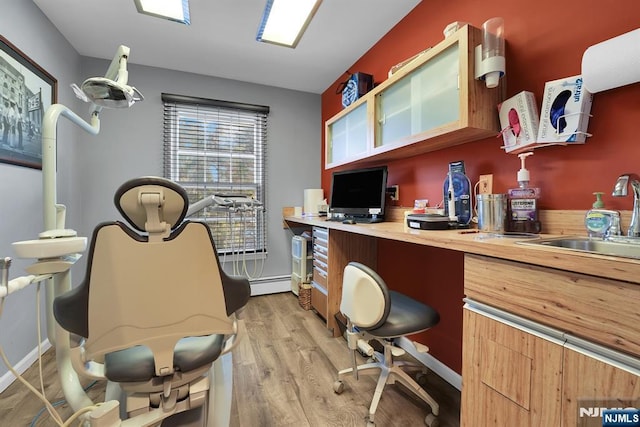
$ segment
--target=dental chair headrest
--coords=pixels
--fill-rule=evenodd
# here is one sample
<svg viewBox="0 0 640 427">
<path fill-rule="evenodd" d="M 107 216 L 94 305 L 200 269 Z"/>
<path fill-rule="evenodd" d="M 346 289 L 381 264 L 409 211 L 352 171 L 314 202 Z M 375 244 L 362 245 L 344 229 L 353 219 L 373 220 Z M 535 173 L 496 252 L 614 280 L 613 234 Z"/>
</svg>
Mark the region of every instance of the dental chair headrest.
<svg viewBox="0 0 640 427">
<path fill-rule="evenodd" d="M 114 202 L 118 210 L 127 222 L 135 229 L 142 232 L 148 232 L 150 236 L 154 235 L 163 237 L 167 237 L 173 228 L 181 224 L 185 217 L 189 205 L 187 192 L 181 186 L 167 179 L 159 177 L 148 176 L 129 180 L 120 186 L 114 195 Z"/>
</svg>

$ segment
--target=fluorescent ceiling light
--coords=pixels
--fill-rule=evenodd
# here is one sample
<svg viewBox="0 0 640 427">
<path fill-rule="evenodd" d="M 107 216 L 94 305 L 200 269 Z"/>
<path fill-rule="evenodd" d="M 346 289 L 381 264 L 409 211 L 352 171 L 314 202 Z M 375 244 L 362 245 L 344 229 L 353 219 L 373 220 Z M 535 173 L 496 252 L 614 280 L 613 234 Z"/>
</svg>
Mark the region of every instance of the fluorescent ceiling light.
<svg viewBox="0 0 640 427">
<path fill-rule="evenodd" d="M 267 0 L 267 2 L 259 28 L 256 40 L 294 48 L 297 44 L 320 4 L 322 0 Z"/>
<path fill-rule="evenodd" d="M 189 5 L 188 0 L 134 0 L 139 13 L 141 13 L 189 25 L 190 21 Z"/>
</svg>

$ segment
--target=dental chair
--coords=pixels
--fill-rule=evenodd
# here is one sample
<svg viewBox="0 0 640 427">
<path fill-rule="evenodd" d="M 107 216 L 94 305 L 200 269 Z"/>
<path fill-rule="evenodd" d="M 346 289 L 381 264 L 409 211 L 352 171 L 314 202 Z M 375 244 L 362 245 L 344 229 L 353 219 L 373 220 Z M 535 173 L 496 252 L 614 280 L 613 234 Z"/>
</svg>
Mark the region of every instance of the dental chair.
<svg viewBox="0 0 640 427">
<path fill-rule="evenodd" d="M 54 300 L 54 315 L 60 326 L 71 333 L 73 368 L 83 377 L 108 380 L 105 403 L 92 413 L 91 426 L 228 425 L 231 405 L 231 350 L 236 342 L 238 330 L 236 314 L 250 300 L 249 280 L 227 276 L 220 266 L 215 246 L 208 226 L 204 223 L 184 220 L 188 205 L 186 190 L 174 183 L 160 177 L 144 177 L 127 181 L 116 192 L 114 202 L 129 226 L 119 221 L 101 223 L 95 228 L 89 248 L 86 277 L 80 285 Z"/>
<path fill-rule="evenodd" d="M 420 366 L 404 361 L 394 361 L 393 357 L 404 356 L 404 350 L 394 345 L 393 339 L 417 333 L 428 329 L 436 325 L 440 318 L 438 312 L 432 308 L 400 293 L 389 290 L 383 279 L 369 267 L 356 262 L 350 262 L 344 270 L 341 305 L 339 310 L 347 319 L 347 343 L 352 352 L 352 368 L 341 370 L 338 374 L 338 379 L 334 384 L 334 390 L 338 395 L 344 391 L 343 378 L 351 373 L 358 380 L 358 374 L 380 374 L 370 407 L 367 422 L 368 427 L 374 426 L 374 416 L 384 388 L 386 384 L 400 383 L 430 406 L 432 412 L 425 417 L 425 424 L 431 427 L 438 426 L 439 405 L 402 367 Z M 370 363 L 356 366 L 356 350 L 371 357 Z M 382 353 L 377 351 L 368 343 L 374 339 L 383 349 Z M 426 346 L 414 342 L 419 351 L 427 351 Z"/>
</svg>

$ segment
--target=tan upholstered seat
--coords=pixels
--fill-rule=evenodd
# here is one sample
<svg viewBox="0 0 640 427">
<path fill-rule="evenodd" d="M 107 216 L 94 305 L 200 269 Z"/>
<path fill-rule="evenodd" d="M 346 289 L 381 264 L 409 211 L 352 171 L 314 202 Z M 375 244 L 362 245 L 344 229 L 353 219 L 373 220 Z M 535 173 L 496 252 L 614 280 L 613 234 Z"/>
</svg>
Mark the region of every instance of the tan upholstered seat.
<svg viewBox="0 0 640 427">
<path fill-rule="evenodd" d="M 191 380 L 189 373 L 194 371 L 199 378 L 228 346 L 237 331 L 234 314 L 246 304 L 251 293 L 247 279 L 227 276 L 221 268 L 209 227 L 205 223 L 184 221 L 188 202 L 185 190 L 172 182 L 161 178 L 147 177 L 126 182 L 116 193 L 115 202 L 118 209 L 130 223 L 131 228 L 121 222 L 110 222 L 97 225 L 91 240 L 86 278 L 80 285 L 54 301 L 54 313 L 59 325 L 82 338 L 82 356 L 85 361 L 104 362 L 104 376 L 111 381 L 128 383 L 122 387 L 153 392 L 182 386 Z"/>
</svg>

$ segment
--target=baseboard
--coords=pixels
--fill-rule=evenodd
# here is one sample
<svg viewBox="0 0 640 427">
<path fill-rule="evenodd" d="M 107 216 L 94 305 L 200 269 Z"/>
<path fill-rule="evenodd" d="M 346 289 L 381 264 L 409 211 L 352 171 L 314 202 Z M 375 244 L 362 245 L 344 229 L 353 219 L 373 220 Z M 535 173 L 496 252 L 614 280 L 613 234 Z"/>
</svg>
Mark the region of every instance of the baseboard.
<svg viewBox="0 0 640 427">
<path fill-rule="evenodd" d="M 283 279 L 264 281 L 251 281 L 251 296 L 254 296 L 270 294 L 285 292 L 291 292 L 291 278 Z"/>
<path fill-rule="evenodd" d="M 21 375 L 38 360 L 38 348 L 36 347 L 21 360 L 16 364 L 14 365 L 14 369 Z M 8 371 L 0 378 L 0 393 L 7 389 L 16 379 L 12 372 Z M 48 350 L 51 346 L 50 342 L 46 338 L 41 345 L 42 354 L 43 353 Z"/>
<path fill-rule="evenodd" d="M 461 391 L 462 382 L 461 375 L 460 375 L 428 353 L 422 353 L 418 352 L 412 341 L 404 337 L 400 337 L 402 338 L 396 339 L 396 343 L 408 353 L 426 366 L 455 388 Z"/>
</svg>

